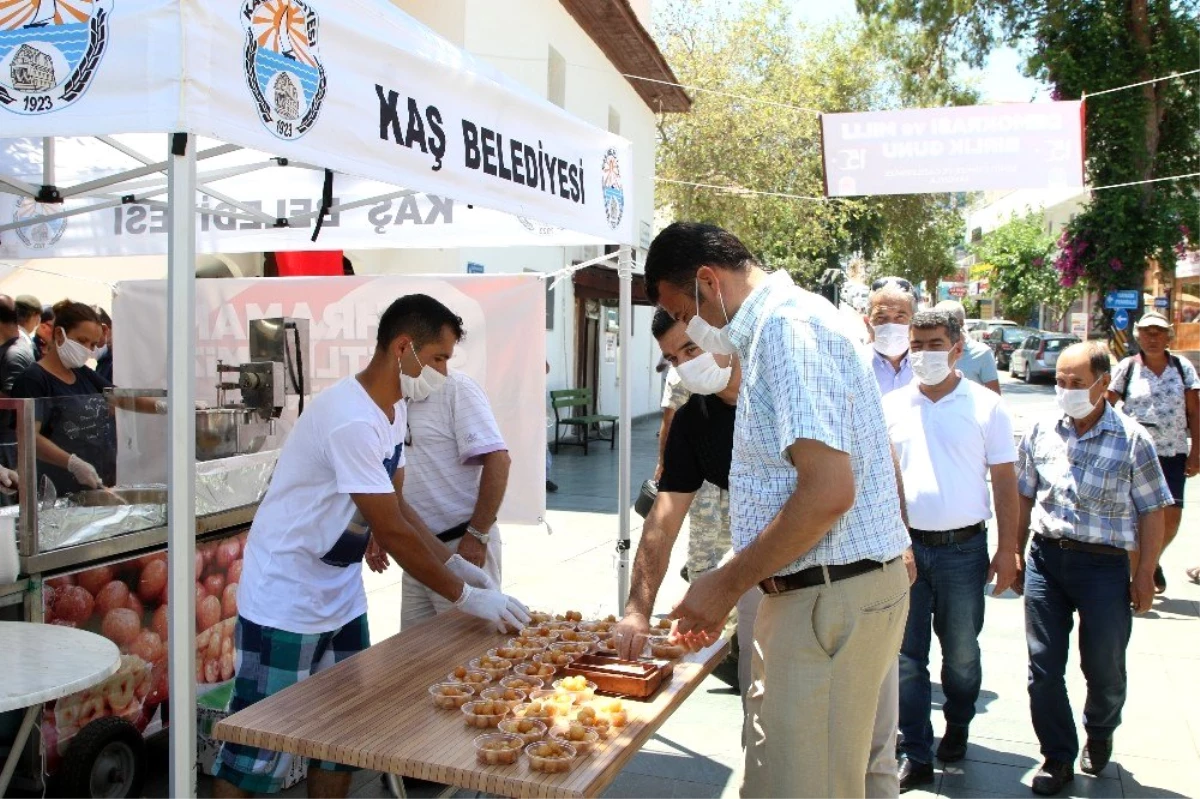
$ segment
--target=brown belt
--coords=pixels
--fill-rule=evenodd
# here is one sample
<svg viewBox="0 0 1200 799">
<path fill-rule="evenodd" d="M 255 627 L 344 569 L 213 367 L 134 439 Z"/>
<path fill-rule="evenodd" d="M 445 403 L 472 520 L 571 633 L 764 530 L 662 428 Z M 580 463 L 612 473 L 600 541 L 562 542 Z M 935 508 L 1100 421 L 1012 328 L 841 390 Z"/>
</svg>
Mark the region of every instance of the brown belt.
<svg viewBox="0 0 1200 799">
<path fill-rule="evenodd" d="M 1066 538 L 1051 538 L 1035 533 L 1034 540 L 1042 546 L 1053 546 L 1065 550 L 1112 556 L 1127 556 L 1127 551 L 1119 547 L 1107 545 L 1088 543 Z"/>
<path fill-rule="evenodd" d="M 910 536 L 913 541 L 929 547 L 945 546 L 950 544 L 963 543 L 972 539 L 986 529 L 985 524 L 981 522 L 970 526 L 942 531 L 929 531 L 910 529 Z"/>
<path fill-rule="evenodd" d="M 770 577 L 760 582 L 759 587 L 766 594 L 771 595 L 825 584 L 823 569 L 828 572 L 830 583 L 835 582 L 881 569 L 888 564 L 875 560 L 865 559 L 848 564 L 810 567 L 788 575 Z M 894 562 L 895 558 L 886 563 Z"/>
</svg>

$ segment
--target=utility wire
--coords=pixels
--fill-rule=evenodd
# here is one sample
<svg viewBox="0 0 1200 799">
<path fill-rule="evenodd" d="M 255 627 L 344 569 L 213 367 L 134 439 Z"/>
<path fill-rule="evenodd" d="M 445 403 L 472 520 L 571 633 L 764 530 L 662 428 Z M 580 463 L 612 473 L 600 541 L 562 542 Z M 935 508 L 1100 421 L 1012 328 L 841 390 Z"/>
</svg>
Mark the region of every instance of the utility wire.
<svg viewBox="0 0 1200 799">
<path fill-rule="evenodd" d="M 1193 74 L 1200 73 L 1200 68 L 1188 71 L 1173 73 L 1169 75 L 1120 86 L 1091 93 L 1083 92 L 1082 99 L 1098 96 L 1127 89 L 1176 78 L 1182 77 Z"/>
</svg>

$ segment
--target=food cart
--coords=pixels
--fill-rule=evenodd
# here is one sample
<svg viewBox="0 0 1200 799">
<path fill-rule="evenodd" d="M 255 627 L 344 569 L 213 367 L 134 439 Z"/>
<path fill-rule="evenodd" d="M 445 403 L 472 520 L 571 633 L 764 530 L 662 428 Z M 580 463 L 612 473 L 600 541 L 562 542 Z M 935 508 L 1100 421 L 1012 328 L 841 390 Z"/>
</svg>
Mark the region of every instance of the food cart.
<svg viewBox="0 0 1200 799">
<path fill-rule="evenodd" d="M 239 399 L 198 414 L 193 401 L 212 384 L 197 384 L 197 239 L 210 251 L 331 248 L 338 214 L 410 197 L 416 190 L 509 214 L 535 235 L 559 229 L 583 244 L 631 242 L 632 216 L 620 175 L 633 167 L 628 142 L 582 123 L 443 40 L 381 0 L 91 0 L 38 18 L 6 17 L 0 59 L 14 68 L 0 75 L 0 115 L 21 169 L 0 172 L 0 200 L 15 211 L 0 226 L 0 255 L 16 258 L 157 251 L 167 254 L 168 279 L 160 291 L 167 329 L 151 332 L 161 353 L 162 382 L 124 383 L 121 363 L 137 363 L 139 342 L 116 337 L 117 377 L 128 387 L 111 400 L 158 395 L 168 399 L 165 415 L 144 419 L 114 410 L 117 463 L 124 453 L 136 481 L 90 497 L 60 497 L 40 480 L 33 450 L 33 401 L 3 403 L 17 421 L 16 457 L 22 488 L 15 513 L 22 559 L 17 581 L 0 588 L 0 603 L 25 620 L 95 627 L 122 646 L 122 667 L 102 689 L 57 703 L 43 715 L 39 745 L 29 754 L 30 774 L 41 776 L 52 762 L 93 790 L 135 791 L 141 734 L 171 723 L 171 795 L 194 793 L 196 692 L 228 675 L 227 644 L 241 544 L 274 462 L 269 440 L 286 432 L 286 417 L 311 388 L 295 370 L 304 356 L 296 316 L 261 314 L 253 320 L 282 331 L 283 346 L 236 364 Z M 309 171 L 321 182 L 308 208 L 276 214 L 221 190 L 220 181 L 253 174 L 260 183 L 283 167 Z M 57 150 L 69 146 L 95 153 L 121 152 L 131 160 L 121 170 L 71 182 L 57 173 Z M 127 238 L 128 225 L 101 236 L 71 234 L 119 210 L 157 225 L 158 237 Z M 622 369 L 628 354 L 631 249 L 621 246 Z M 345 177 L 387 185 L 387 193 L 346 201 L 338 189 Z M 628 424 L 622 426 L 622 538 L 628 540 Z M 259 399 L 247 399 L 244 389 L 266 377 L 273 383 Z M 130 134 L 155 137 L 162 156 L 142 147 Z M 622 416 L 628 418 L 630 382 L 622 380 Z M 406 246 L 402 237 L 385 237 L 373 246 Z M 413 237 L 410 246 L 429 246 L 429 237 Z M 457 245 L 452 226 L 441 246 Z M 517 243 L 495 227 L 499 243 Z M 487 230 L 466 242 L 488 242 Z M 531 344 L 540 363 L 540 335 Z M 121 730 L 113 737 L 88 730 Z"/>
</svg>

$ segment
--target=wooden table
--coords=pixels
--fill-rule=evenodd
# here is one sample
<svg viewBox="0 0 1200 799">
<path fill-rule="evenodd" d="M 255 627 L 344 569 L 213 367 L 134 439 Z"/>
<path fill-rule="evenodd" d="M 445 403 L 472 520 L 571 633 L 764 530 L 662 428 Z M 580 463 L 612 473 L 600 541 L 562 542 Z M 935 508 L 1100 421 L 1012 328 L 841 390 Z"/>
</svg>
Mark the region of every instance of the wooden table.
<svg viewBox="0 0 1200 799">
<path fill-rule="evenodd" d="M 672 679 L 647 702 L 625 700 L 629 721 L 625 728 L 614 732 L 593 754 L 577 759 L 570 773 L 549 775 L 530 771 L 525 756 L 514 766 L 482 766 L 476 763 L 472 740 L 483 731 L 465 726 L 461 712 L 434 708 L 427 687 L 442 680 L 455 667 L 506 641 L 488 624 L 454 610 L 390 638 L 349 659 L 219 722 L 213 730 L 213 738 L 449 784 L 462 788 L 515 797 L 587 797 L 599 795 L 656 730 L 722 659 L 728 645 L 724 641 L 677 661 Z"/>
</svg>

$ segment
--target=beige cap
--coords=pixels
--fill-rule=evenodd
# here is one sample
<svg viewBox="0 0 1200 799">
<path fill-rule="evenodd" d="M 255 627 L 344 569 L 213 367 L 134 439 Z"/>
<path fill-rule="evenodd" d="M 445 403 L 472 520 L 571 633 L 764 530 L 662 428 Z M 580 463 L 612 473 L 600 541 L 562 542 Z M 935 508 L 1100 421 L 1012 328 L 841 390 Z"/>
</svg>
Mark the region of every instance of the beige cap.
<svg viewBox="0 0 1200 799">
<path fill-rule="evenodd" d="M 1149 327 L 1159 327 L 1168 330 L 1172 327 L 1169 321 L 1164 315 L 1157 311 L 1153 310 L 1147 310 L 1137 322 L 1135 326 L 1138 329 Z"/>
</svg>

